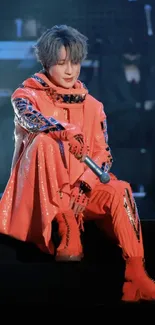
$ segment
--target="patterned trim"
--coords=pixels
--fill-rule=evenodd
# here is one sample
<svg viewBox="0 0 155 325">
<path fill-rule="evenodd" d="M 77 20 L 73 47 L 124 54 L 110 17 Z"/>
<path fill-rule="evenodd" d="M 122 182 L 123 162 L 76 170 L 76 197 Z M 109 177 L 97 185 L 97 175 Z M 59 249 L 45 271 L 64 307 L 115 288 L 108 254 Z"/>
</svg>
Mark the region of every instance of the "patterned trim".
<svg viewBox="0 0 155 325">
<path fill-rule="evenodd" d="M 111 153 L 110 147 L 108 145 L 106 148 L 106 151 L 109 151 L 109 153 L 107 161 L 103 163 L 101 168 L 105 171 L 103 172 L 109 172 L 111 168 L 113 163 L 113 159 Z"/>
<path fill-rule="evenodd" d="M 106 150 L 107 151 L 109 151 L 109 153 L 107 161 L 102 164 L 102 167 L 101 167 L 104 172 L 109 172 L 112 166 L 113 160 L 111 152 L 110 147 L 107 145 Z M 103 132 L 104 137 L 106 144 L 109 144 L 108 143 L 108 138 L 107 125 L 107 121 L 105 118 L 105 120 L 101 122 L 101 128 Z"/>
<path fill-rule="evenodd" d="M 49 85 L 41 78 L 36 75 L 32 75 L 32 78 L 39 82 L 43 87 L 49 87 Z"/>
<path fill-rule="evenodd" d="M 58 140 L 59 148 L 62 160 L 63 163 L 65 168 L 67 169 L 67 163 L 64 149 L 64 145 L 62 141 Z"/>
<path fill-rule="evenodd" d="M 12 101 L 12 102 L 14 109 L 15 114 L 20 125 L 24 128 L 33 133 L 36 133 L 42 131 L 48 131 L 46 130 L 53 131 L 57 131 L 64 130 L 64 127 L 56 120 L 52 117 L 48 118 L 49 119 L 46 118 L 39 112 L 34 108 L 32 104 L 28 99 L 22 98 L 17 98 L 13 100 Z"/>
<path fill-rule="evenodd" d="M 133 202 L 132 202 L 130 194 L 128 189 L 126 188 L 125 187 L 124 203 L 124 207 L 126 211 L 128 217 L 132 225 L 137 238 L 140 243 L 140 221 L 137 208 L 136 203 L 133 197 Z"/>
<path fill-rule="evenodd" d="M 55 92 L 51 92 L 51 89 L 50 89 L 46 91 L 47 95 L 51 98 L 54 100 L 52 101 L 56 101 L 60 103 L 67 103 L 71 104 L 76 103 L 81 103 L 85 100 L 86 96 L 85 94 L 81 95 L 74 94 L 76 95 L 70 94 L 65 95 L 67 94 L 62 95 L 64 94 L 59 94 Z"/>
<path fill-rule="evenodd" d="M 66 241 L 64 249 L 65 249 L 69 246 L 70 234 L 70 229 L 68 221 L 66 216 L 63 212 L 62 214 L 62 217 L 66 226 L 67 231 L 66 234 Z"/>
<path fill-rule="evenodd" d="M 101 167 L 101 169 L 105 172 L 109 172 L 112 166 L 112 163 L 105 162 L 107 163 L 103 163 Z"/>
<path fill-rule="evenodd" d="M 102 123 L 102 127 L 105 140 L 106 143 L 108 143 L 108 137 L 107 126 L 107 122 L 105 119 Z"/>
<path fill-rule="evenodd" d="M 45 90 L 47 95 L 54 101 L 56 101 L 62 103 L 71 103 L 69 104 L 76 103 L 81 103 L 85 100 L 86 96 L 86 94 L 78 95 L 80 94 L 60 94 L 56 92 L 57 91 L 53 89 L 49 87 L 49 86 L 44 80 L 39 77 L 35 75 L 33 75 L 32 78 L 39 82 L 43 87 L 47 87 L 48 89 Z M 84 88 L 86 89 L 85 85 Z"/>
</svg>

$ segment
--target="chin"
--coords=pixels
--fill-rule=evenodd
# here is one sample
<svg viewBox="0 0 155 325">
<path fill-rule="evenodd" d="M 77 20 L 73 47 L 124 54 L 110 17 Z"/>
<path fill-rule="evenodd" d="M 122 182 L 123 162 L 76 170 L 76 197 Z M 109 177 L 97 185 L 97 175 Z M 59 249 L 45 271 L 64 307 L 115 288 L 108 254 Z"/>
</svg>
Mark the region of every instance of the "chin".
<svg viewBox="0 0 155 325">
<path fill-rule="evenodd" d="M 74 81 L 74 83 L 72 82 L 70 83 L 63 83 L 63 85 L 61 87 L 68 89 L 73 87 L 75 83 Z"/>
<path fill-rule="evenodd" d="M 67 82 L 63 81 L 60 83 L 60 87 L 62 87 L 68 89 L 73 87 L 75 83 L 75 80 L 74 80 L 70 82 Z"/>
</svg>

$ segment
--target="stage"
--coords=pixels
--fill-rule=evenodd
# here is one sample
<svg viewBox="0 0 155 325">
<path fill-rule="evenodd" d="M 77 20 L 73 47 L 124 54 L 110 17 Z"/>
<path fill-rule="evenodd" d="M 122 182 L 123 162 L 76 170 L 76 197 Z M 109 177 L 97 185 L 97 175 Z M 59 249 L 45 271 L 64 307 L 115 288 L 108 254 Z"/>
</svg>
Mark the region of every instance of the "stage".
<svg viewBox="0 0 155 325">
<path fill-rule="evenodd" d="M 24 306 L 28 305 L 45 306 L 59 306 L 75 308 L 106 307 L 127 307 L 145 305 L 154 306 L 154 302 L 131 304 L 121 303 L 121 290 L 123 282 L 124 266 L 124 262 L 122 258 L 120 249 L 111 243 L 98 229 L 93 222 L 88 222 L 85 226 L 85 232 L 82 237 L 84 248 L 85 258 L 80 262 L 71 262 L 69 263 L 55 262 L 52 256 L 41 253 L 37 248 L 30 244 L 23 243 L 11 238 L 0 235 L 0 305 L 9 305 Z M 155 279 L 155 220 L 142 220 L 142 227 L 144 240 L 146 263 L 146 268 L 149 275 Z"/>
</svg>

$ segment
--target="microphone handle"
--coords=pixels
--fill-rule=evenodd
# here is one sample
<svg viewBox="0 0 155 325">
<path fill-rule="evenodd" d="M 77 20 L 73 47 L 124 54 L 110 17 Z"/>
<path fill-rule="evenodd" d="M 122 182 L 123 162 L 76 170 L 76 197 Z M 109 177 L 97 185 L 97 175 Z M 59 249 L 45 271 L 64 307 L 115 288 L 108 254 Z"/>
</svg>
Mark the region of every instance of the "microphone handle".
<svg viewBox="0 0 155 325">
<path fill-rule="evenodd" d="M 110 181 L 110 177 L 108 173 L 103 171 L 90 157 L 86 156 L 82 159 L 82 160 L 96 175 L 100 180 L 100 182 L 105 184 L 109 182 Z"/>
</svg>

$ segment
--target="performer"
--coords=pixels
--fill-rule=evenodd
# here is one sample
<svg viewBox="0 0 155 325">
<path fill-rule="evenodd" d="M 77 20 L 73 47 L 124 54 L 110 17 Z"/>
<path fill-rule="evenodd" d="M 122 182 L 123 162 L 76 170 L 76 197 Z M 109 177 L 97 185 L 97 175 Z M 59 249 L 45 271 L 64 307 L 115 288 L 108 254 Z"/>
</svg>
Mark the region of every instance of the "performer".
<svg viewBox="0 0 155 325">
<path fill-rule="evenodd" d="M 155 299 L 155 284 L 145 272 L 143 242 L 140 221 L 130 185 L 126 182 L 117 179 L 110 171 L 112 164 L 112 158 L 110 149 L 108 145 L 107 124 L 103 104 L 89 94 L 85 86 L 78 80 L 81 64 L 87 55 L 87 38 L 74 28 L 64 25 L 59 25 L 46 30 L 39 39 L 35 47 L 36 56 L 43 66 L 43 70 L 35 74 L 23 82 L 14 92 L 11 99 L 15 117 L 15 146 L 10 177 L 0 203 L 0 232 L 21 240 L 35 243 L 40 249 L 56 256 L 56 260 L 81 260 L 83 252 L 80 236 L 82 221 L 93 219 L 103 228 L 117 240 L 117 244 L 122 248 L 122 255 L 126 262 L 125 277 L 123 288 L 122 301 L 129 301 L 150 300 Z M 81 160 L 87 153 L 103 170 L 109 172 L 111 178 L 109 183 L 103 185 L 94 173 Z M 59 227 L 58 231 L 61 239 L 60 245 L 55 249 L 51 236 L 53 219 L 57 221 Z"/>
</svg>

